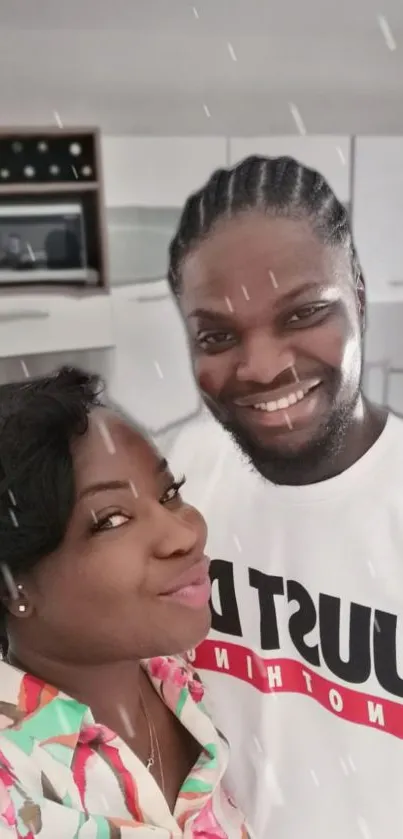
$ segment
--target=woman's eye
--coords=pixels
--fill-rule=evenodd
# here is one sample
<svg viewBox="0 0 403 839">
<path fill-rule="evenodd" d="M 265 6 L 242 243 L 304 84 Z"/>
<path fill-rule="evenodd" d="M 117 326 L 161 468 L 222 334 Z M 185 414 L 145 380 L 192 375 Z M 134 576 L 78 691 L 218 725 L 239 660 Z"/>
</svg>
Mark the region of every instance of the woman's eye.
<svg viewBox="0 0 403 839">
<path fill-rule="evenodd" d="M 165 504 L 175 500 L 179 497 L 181 489 L 186 482 L 186 478 L 184 476 L 181 480 L 173 482 L 163 494 L 160 499 L 160 504 Z"/>
<path fill-rule="evenodd" d="M 127 523 L 129 517 L 125 514 L 116 512 L 101 517 L 96 520 L 93 525 L 92 530 L 95 533 L 107 530 L 115 529 Z"/>
<path fill-rule="evenodd" d="M 319 304 L 320 305 L 311 305 L 302 307 L 295 312 L 288 319 L 288 324 L 297 323 L 314 318 L 316 316 L 324 315 L 328 310 L 328 306 Z"/>
</svg>

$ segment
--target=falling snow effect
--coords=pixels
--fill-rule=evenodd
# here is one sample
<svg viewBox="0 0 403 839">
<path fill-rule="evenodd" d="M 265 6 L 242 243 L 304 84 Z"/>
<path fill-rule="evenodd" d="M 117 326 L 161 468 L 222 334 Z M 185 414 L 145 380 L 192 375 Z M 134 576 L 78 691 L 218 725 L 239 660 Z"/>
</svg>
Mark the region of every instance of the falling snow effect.
<svg viewBox="0 0 403 839">
<path fill-rule="evenodd" d="M 394 51 L 397 49 L 397 45 L 393 35 L 389 24 L 387 20 L 383 15 L 378 15 L 378 23 L 382 33 L 385 40 L 386 45 L 390 51 Z"/>
<path fill-rule="evenodd" d="M 129 481 L 129 486 L 133 494 L 136 499 L 139 497 L 137 490 L 133 481 Z"/>
<path fill-rule="evenodd" d="M 270 270 L 269 272 L 269 276 L 271 281 L 274 288 L 274 289 L 278 289 L 278 283 L 274 274 L 273 271 Z"/>
<path fill-rule="evenodd" d="M 31 377 L 27 366 L 24 360 L 20 360 L 20 362 L 24 376 L 27 378 Z"/>
<path fill-rule="evenodd" d="M 118 704 L 117 708 L 119 715 L 121 719 L 126 732 L 130 738 L 135 737 L 135 731 L 133 727 L 128 713 L 126 709 L 122 706 Z"/>
<path fill-rule="evenodd" d="M 161 367 L 158 361 L 154 361 L 154 366 L 160 379 L 163 379 L 164 377 Z"/>
<path fill-rule="evenodd" d="M 19 527 L 17 517 L 14 510 L 10 508 L 9 509 L 9 514 L 15 528 Z"/>
<path fill-rule="evenodd" d="M 234 312 L 234 309 L 231 301 L 230 298 L 226 297 L 225 298 L 225 302 L 229 311 L 232 313 Z"/>
<path fill-rule="evenodd" d="M 300 135 L 306 135 L 307 131 L 305 126 L 301 115 L 297 106 L 293 103 L 289 103 L 290 111 L 295 123 L 297 129 Z"/>
<path fill-rule="evenodd" d="M 242 284 L 241 288 L 244 296 L 247 301 L 251 300 L 250 299 L 249 294 L 245 286 L 243 285 Z"/>
<path fill-rule="evenodd" d="M 0 568 L 4 581 L 5 586 L 11 598 L 15 601 L 19 599 L 19 593 L 18 588 L 13 577 L 9 568 L 5 563 L 0 563 Z"/>
<path fill-rule="evenodd" d="M 109 454 L 116 454 L 116 449 L 108 428 L 103 420 L 99 418 L 96 418 L 96 422 L 106 448 Z"/>
<path fill-rule="evenodd" d="M 239 553 L 243 552 L 242 551 L 242 548 L 239 540 L 237 536 L 234 533 L 233 540 L 235 545 Z"/>
<path fill-rule="evenodd" d="M 359 816 L 357 820 L 358 825 L 361 835 L 363 839 L 373 839 L 372 833 L 370 831 L 366 821 L 365 820 L 362 816 Z"/>
<path fill-rule="evenodd" d="M 238 61 L 237 60 L 237 57 L 233 46 L 229 41 L 227 44 L 227 46 L 228 50 L 231 57 L 234 62 Z"/>
<path fill-rule="evenodd" d="M 287 411 L 284 411 L 284 417 L 287 425 L 290 430 L 292 430 L 293 426 L 291 420 Z"/>
<path fill-rule="evenodd" d="M 316 787 L 319 787 L 320 785 L 318 777 L 314 769 L 311 769 L 310 772 L 312 779 Z"/>
<path fill-rule="evenodd" d="M 14 495 L 11 489 L 9 489 L 8 492 L 9 497 L 11 502 L 13 506 L 16 506 L 16 500 Z"/>
<path fill-rule="evenodd" d="M 59 114 L 57 111 L 53 111 L 53 115 L 56 123 L 59 128 L 62 129 L 63 127 L 63 123 Z"/>
</svg>

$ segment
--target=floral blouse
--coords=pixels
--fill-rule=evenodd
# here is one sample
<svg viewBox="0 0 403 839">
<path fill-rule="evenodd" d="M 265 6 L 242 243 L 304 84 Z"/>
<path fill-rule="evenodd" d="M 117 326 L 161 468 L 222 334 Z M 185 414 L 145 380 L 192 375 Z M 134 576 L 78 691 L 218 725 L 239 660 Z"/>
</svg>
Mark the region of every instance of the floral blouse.
<svg viewBox="0 0 403 839">
<path fill-rule="evenodd" d="M 181 658 L 153 658 L 143 664 L 153 685 L 163 700 L 202 747 L 198 760 L 182 786 L 172 814 L 159 787 L 148 770 L 121 738 L 104 726 L 96 724 L 90 709 L 52 687 L 0 661 L 0 839 L 169 839 L 248 839 L 244 819 L 222 788 L 221 781 L 228 763 L 228 744 L 212 723 L 203 704 L 203 687 L 189 664 Z"/>
</svg>

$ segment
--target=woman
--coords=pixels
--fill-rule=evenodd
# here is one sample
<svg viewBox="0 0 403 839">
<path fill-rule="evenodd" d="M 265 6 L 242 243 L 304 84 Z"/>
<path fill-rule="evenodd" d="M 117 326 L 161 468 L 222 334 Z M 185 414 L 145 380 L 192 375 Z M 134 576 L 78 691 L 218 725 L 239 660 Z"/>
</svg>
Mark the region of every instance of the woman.
<svg viewBox="0 0 403 839">
<path fill-rule="evenodd" d="M 2 572 L 1 609 L 7 636 L 0 668 L 0 839 L 39 836 L 43 839 L 98 839 L 123 837 L 187 837 L 233 839 L 246 836 L 243 818 L 222 790 L 221 782 L 228 760 L 228 744 L 212 725 L 203 705 L 203 687 L 182 653 L 204 638 L 210 626 L 208 559 L 204 555 L 207 528 L 200 514 L 180 499 L 181 481 L 176 481 L 147 439 L 101 402 L 99 380 L 76 369 L 63 368 L 56 376 L 0 387 L 0 560 Z"/>
</svg>

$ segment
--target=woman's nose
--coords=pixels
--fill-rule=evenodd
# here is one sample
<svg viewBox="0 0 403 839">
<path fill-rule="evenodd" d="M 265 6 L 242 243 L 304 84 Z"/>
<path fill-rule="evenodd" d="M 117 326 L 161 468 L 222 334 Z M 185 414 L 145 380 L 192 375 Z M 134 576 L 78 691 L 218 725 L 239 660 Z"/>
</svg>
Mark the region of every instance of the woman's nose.
<svg viewBox="0 0 403 839">
<path fill-rule="evenodd" d="M 173 558 L 180 556 L 190 555 L 194 553 L 196 558 L 197 554 L 203 554 L 207 538 L 207 526 L 201 514 L 191 506 L 184 505 L 181 509 L 174 512 L 161 507 L 161 515 L 158 528 L 155 553 L 160 558 Z"/>
</svg>

